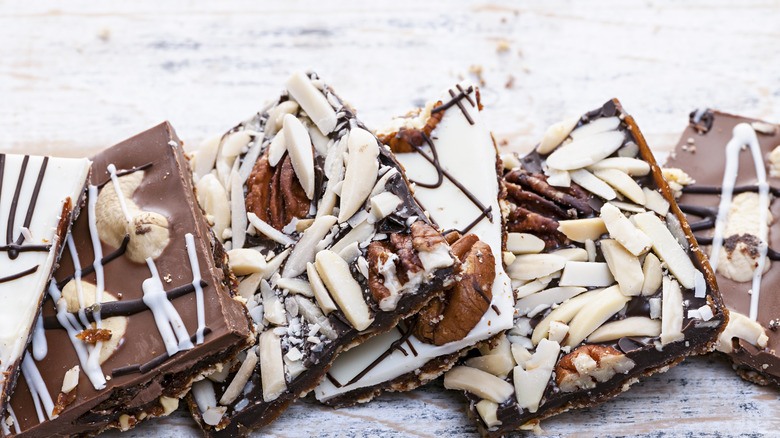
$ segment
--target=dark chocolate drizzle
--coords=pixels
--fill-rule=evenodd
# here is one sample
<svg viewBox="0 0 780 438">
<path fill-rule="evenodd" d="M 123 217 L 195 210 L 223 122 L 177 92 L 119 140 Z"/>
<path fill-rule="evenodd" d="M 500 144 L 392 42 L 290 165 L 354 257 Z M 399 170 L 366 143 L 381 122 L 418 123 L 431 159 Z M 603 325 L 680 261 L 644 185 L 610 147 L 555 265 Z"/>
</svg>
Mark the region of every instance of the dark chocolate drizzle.
<svg viewBox="0 0 780 438">
<path fill-rule="evenodd" d="M 16 279 L 24 277 L 24 276 L 29 275 L 37 271 L 39 265 L 37 265 L 33 267 L 16 274 L 12 274 L 12 275 L 0 278 L 0 283 L 2 283 L 15 280 Z"/>
<path fill-rule="evenodd" d="M 148 306 L 144 303 L 142 299 L 135 300 L 106 302 L 100 304 L 96 304 L 84 309 L 85 315 L 89 322 L 95 322 L 95 316 L 96 312 L 101 318 L 108 318 L 118 316 L 129 316 L 147 310 Z M 172 300 L 194 291 L 194 286 L 190 283 L 166 291 L 167 300 Z M 44 329 L 59 329 L 63 328 L 55 316 L 44 317 Z M 209 284 L 201 279 L 200 286 L 205 287 Z M 71 314 L 78 317 L 80 312 L 71 312 Z"/>
<path fill-rule="evenodd" d="M 688 223 L 692 232 L 707 230 L 713 228 L 717 219 L 718 210 L 717 207 L 709 207 L 687 204 L 679 204 L 680 209 L 685 213 L 703 218 L 698 221 Z M 697 186 L 693 185 L 684 187 L 682 192 L 686 194 L 720 195 L 723 188 L 716 186 Z M 758 192 L 758 186 L 752 185 L 734 187 L 733 194 L 738 194 L 748 192 Z M 780 260 L 780 253 L 768 247 L 767 250 L 767 257 L 771 260 L 776 261 Z M 713 239 L 709 237 L 694 235 L 700 245 L 711 245 Z M 774 187 L 770 187 L 770 192 L 775 196 L 780 195 L 780 189 Z"/>
<path fill-rule="evenodd" d="M 707 133 L 711 128 L 714 121 L 714 115 L 711 110 L 708 109 L 701 113 L 698 109 L 693 111 L 689 115 L 689 122 L 692 127 L 700 134 Z"/>
<path fill-rule="evenodd" d="M 469 95 L 475 90 L 471 86 L 465 90 L 459 85 L 456 86 L 460 92 L 456 94 L 452 89 L 448 90 L 450 95 L 453 99 L 431 110 L 431 114 L 446 110 L 456 104 L 470 124 L 474 126 L 474 121 L 468 113 L 461 101 L 464 97 L 474 108 L 475 104 Z"/>
<path fill-rule="evenodd" d="M 131 374 L 139 372 L 143 374 L 159 366 L 172 356 L 166 352 L 143 364 L 136 364 L 117 368 L 112 370 L 112 377 L 117 377 Z M 212 331 L 209 327 L 204 327 L 203 334 L 206 335 Z M 193 334 L 190 338 L 191 342 L 195 343 L 198 334 Z M 187 350 L 181 350 L 174 354 L 174 355 L 179 353 Z"/>
<path fill-rule="evenodd" d="M 101 259 L 100 264 L 105 265 L 122 255 L 123 255 L 127 248 L 130 238 L 130 236 L 126 234 L 119 248 Z M 82 277 L 90 274 L 94 272 L 95 268 L 94 263 L 86 267 L 82 268 L 81 273 Z M 61 289 L 71 280 L 75 277 L 75 273 L 64 278 L 64 279 L 57 283 L 57 287 Z"/>
</svg>

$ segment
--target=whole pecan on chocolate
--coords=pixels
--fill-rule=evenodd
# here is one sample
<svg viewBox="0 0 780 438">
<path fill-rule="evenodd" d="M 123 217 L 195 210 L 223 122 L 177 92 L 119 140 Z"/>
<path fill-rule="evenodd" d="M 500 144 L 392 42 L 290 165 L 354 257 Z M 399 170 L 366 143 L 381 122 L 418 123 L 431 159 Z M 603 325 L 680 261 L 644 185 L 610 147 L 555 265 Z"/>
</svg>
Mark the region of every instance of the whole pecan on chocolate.
<svg viewBox="0 0 780 438">
<path fill-rule="evenodd" d="M 275 167 L 270 166 L 266 152 L 255 164 L 247 180 L 246 209 L 278 230 L 282 229 L 294 218 L 303 218 L 308 214 L 310 207 L 310 202 L 297 178 L 289 155 L 286 153 Z"/>
<path fill-rule="evenodd" d="M 446 291 L 443 298 L 432 300 L 419 312 L 417 322 L 413 329 L 413 334 L 422 341 L 436 345 L 442 345 L 462 339 L 476 326 L 489 307 L 492 299 L 492 286 L 495 279 L 495 259 L 489 246 L 472 233 L 457 240 L 452 246 L 452 251 L 461 263 L 460 268 L 460 281 Z"/>
</svg>

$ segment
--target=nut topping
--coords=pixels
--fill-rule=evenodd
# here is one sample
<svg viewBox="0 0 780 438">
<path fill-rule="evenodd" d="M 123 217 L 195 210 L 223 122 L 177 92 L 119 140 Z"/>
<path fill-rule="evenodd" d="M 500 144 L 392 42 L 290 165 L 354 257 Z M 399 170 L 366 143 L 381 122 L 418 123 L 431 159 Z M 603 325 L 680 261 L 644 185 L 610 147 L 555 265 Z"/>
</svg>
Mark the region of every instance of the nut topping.
<svg viewBox="0 0 780 438">
<path fill-rule="evenodd" d="M 627 373 L 636 365 L 633 361 L 612 347 L 597 345 L 583 345 L 565 356 L 560 360 L 556 368 L 556 383 L 561 391 L 570 392 L 580 389 L 593 389 L 597 382 L 605 382 L 618 373 Z"/>
<path fill-rule="evenodd" d="M 433 300 L 420 311 L 413 333 L 419 340 L 436 345 L 442 345 L 462 339 L 475 327 L 489 307 L 492 299 L 492 288 L 495 277 L 495 260 L 489 245 L 479 240 L 475 234 L 468 234 L 456 242 L 452 247 L 453 252 L 461 262 L 461 280 L 446 292 L 443 300 Z"/>
<path fill-rule="evenodd" d="M 278 166 L 272 167 L 269 163 L 267 153 L 262 158 L 256 162 L 246 183 L 247 190 L 246 199 L 246 211 L 253 213 L 260 219 L 270 225 L 277 230 L 281 230 L 295 218 L 303 218 L 309 213 L 310 202 L 299 181 L 295 174 L 289 154 L 285 155 Z"/>
</svg>

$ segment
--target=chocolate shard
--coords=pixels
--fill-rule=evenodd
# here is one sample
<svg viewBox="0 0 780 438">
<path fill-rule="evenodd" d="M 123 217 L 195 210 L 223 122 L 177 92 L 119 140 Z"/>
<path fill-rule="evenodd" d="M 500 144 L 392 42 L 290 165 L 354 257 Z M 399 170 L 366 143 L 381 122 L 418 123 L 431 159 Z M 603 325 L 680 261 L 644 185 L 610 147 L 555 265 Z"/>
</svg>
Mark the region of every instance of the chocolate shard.
<svg viewBox="0 0 780 438">
<path fill-rule="evenodd" d="M 230 205 L 230 225 L 222 236 L 231 253 L 241 257 L 240 290 L 260 331 L 258 345 L 234 363 L 229 373 L 219 373 L 200 383 L 189 399 L 191 412 L 209 436 L 242 436 L 275 420 L 292 401 L 314 389 L 338 354 L 373 336 L 391 330 L 401 319 L 416 313 L 454 281 L 460 263 L 414 199 L 402 169 L 393 156 L 355 116 L 354 111 L 314 74 L 296 73 L 286 82 L 286 90 L 275 102 L 224 135 L 213 156 L 204 152 L 195 156 L 200 196 L 207 214 L 216 218 L 222 213 L 215 205 Z M 261 257 L 250 268 L 246 251 L 257 251 Z"/>
<path fill-rule="evenodd" d="M 732 360 L 739 375 L 755 383 L 780 385 L 780 297 L 776 286 L 780 280 L 780 269 L 775 265 L 780 259 L 780 231 L 776 222 L 780 214 L 780 203 L 775 199 L 780 190 L 780 125 L 707 109 L 692 112 L 690 121 L 672 155 L 666 162 L 664 172 L 674 177 L 678 183 L 679 204 L 688 217 L 699 243 L 706 246 L 724 302 L 730 313 L 728 325 L 720 338 L 716 349 Z"/>
<path fill-rule="evenodd" d="M 0 416 L 4 412 L 7 401 L 14 388 L 26 348 L 34 332 L 41 336 L 41 329 L 34 326 L 44 298 L 47 285 L 65 246 L 67 234 L 80 209 L 91 164 L 88 159 L 73 159 L 0 153 Z"/>
<path fill-rule="evenodd" d="M 144 419 L 169 414 L 191 386 L 191 381 L 227 362 L 255 341 L 250 317 L 235 295 L 236 281 L 228 269 L 226 253 L 212 233 L 196 201 L 189 164 L 170 124 L 164 123 L 95 155 L 84 208 L 72 229 L 71 239 L 48 290 L 48 298 L 43 305 L 40 329 L 22 363 L 23 372 L 1 424 L 8 426 L 7 436 L 57 436 L 93 435 L 110 428 L 126 430 Z M 99 331 L 99 337 L 83 335 Z"/>
<path fill-rule="evenodd" d="M 677 364 L 686 356 L 712 351 L 727 318 L 712 270 L 693 236 L 633 118 L 627 114 L 616 99 L 582 116 L 568 133 L 555 136 L 557 144 L 546 144 L 545 154 L 535 151 L 520 159 L 508 160 L 506 178 L 572 213 L 563 220 L 548 209 L 536 212 L 521 196 L 510 197 L 506 211 L 509 231 L 515 222 L 523 224 L 522 233 L 538 237 L 546 245 L 516 245 L 523 249 L 536 247 L 541 253 L 519 253 L 507 269 L 518 298 L 513 326 L 506 334 L 506 341 L 481 349 L 478 356 L 469 358 L 445 376 L 445 387 L 464 391 L 480 430 L 485 436 L 498 437 L 515 430 L 531 427 L 543 419 L 566 410 L 601 403 L 626 390 L 638 378 Z M 514 391 L 498 400 L 493 389 L 503 387 L 494 378 L 513 383 Z M 526 218 L 528 212 L 539 216 L 531 222 Z M 576 195 L 576 203 L 560 194 Z M 480 382 L 461 378 L 465 375 L 471 375 Z M 509 366 L 505 365 L 507 352 L 511 352 Z M 473 373 L 474 368 L 487 374 Z"/>
<path fill-rule="evenodd" d="M 340 356 L 333 364 L 326 379 L 314 391 L 317 399 L 330 406 L 344 406 L 366 401 L 384 391 L 408 391 L 436 378 L 453 366 L 464 350 L 492 338 L 511 327 L 514 301 L 509 279 L 504 270 L 502 247 L 504 235 L 499 203 L 505 192 L 497 167 L 498 155 L 491 134 L 481 120 L 478 88 L 462 83 L 444 92 L 438 101 L 434 101 L 402 118 L 395 119 L 378 132 L 379 138 L 390 147 L 415 186 L 415 198 L 439 226 L 444 234 L 456 236 L 451 248 L 461 261 L 461 279 L 439 299 L 432 300 L 419 314 L 387 333 L 376 337 Z"/>
</svg>

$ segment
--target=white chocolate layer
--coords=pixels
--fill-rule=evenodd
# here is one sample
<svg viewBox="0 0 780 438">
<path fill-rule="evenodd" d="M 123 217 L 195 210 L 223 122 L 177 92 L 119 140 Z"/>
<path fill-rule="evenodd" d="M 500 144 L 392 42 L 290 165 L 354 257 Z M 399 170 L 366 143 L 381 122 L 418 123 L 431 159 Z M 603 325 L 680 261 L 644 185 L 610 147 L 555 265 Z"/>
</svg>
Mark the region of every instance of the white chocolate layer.
<svg viewBox="0 0 780 438">
<path fill-rule="evenodd" d="M 91 164 L 88 159 L 49 158 L 41 182 L 29 225 L 23 229 L 30 204 L 36 192 L 35 188 L 45 157 L 28 156 L 25 171 L 20 182 L 20 176 L 26 155 L 0 154 L 4 161 L 0 174 L 2 179 L 0 197 L 0 247 L 5 247 L 0 252 L 0 392 L 4 386 L 7 374 L 20 360 L 32 330 L 46 286 L 57 258 L 58 239 L 65 237 L 56 235 L 64 203 L 69 197 L 74 208 L 80 201 Z M 20 236 L 26 236 L 20 246 L 41 245 L 51 245 L 49 250 L 20 252 L 14 259 L 7 248 L 9 242 L 16 243 Z M 14 217 L 10 217 L 17 189 L 19 190 Z M 33 269 L 35 271 L 12 280 L 8 279 Z M 12 220 L 11 236 L 7 232 Z"/>
</svg>

